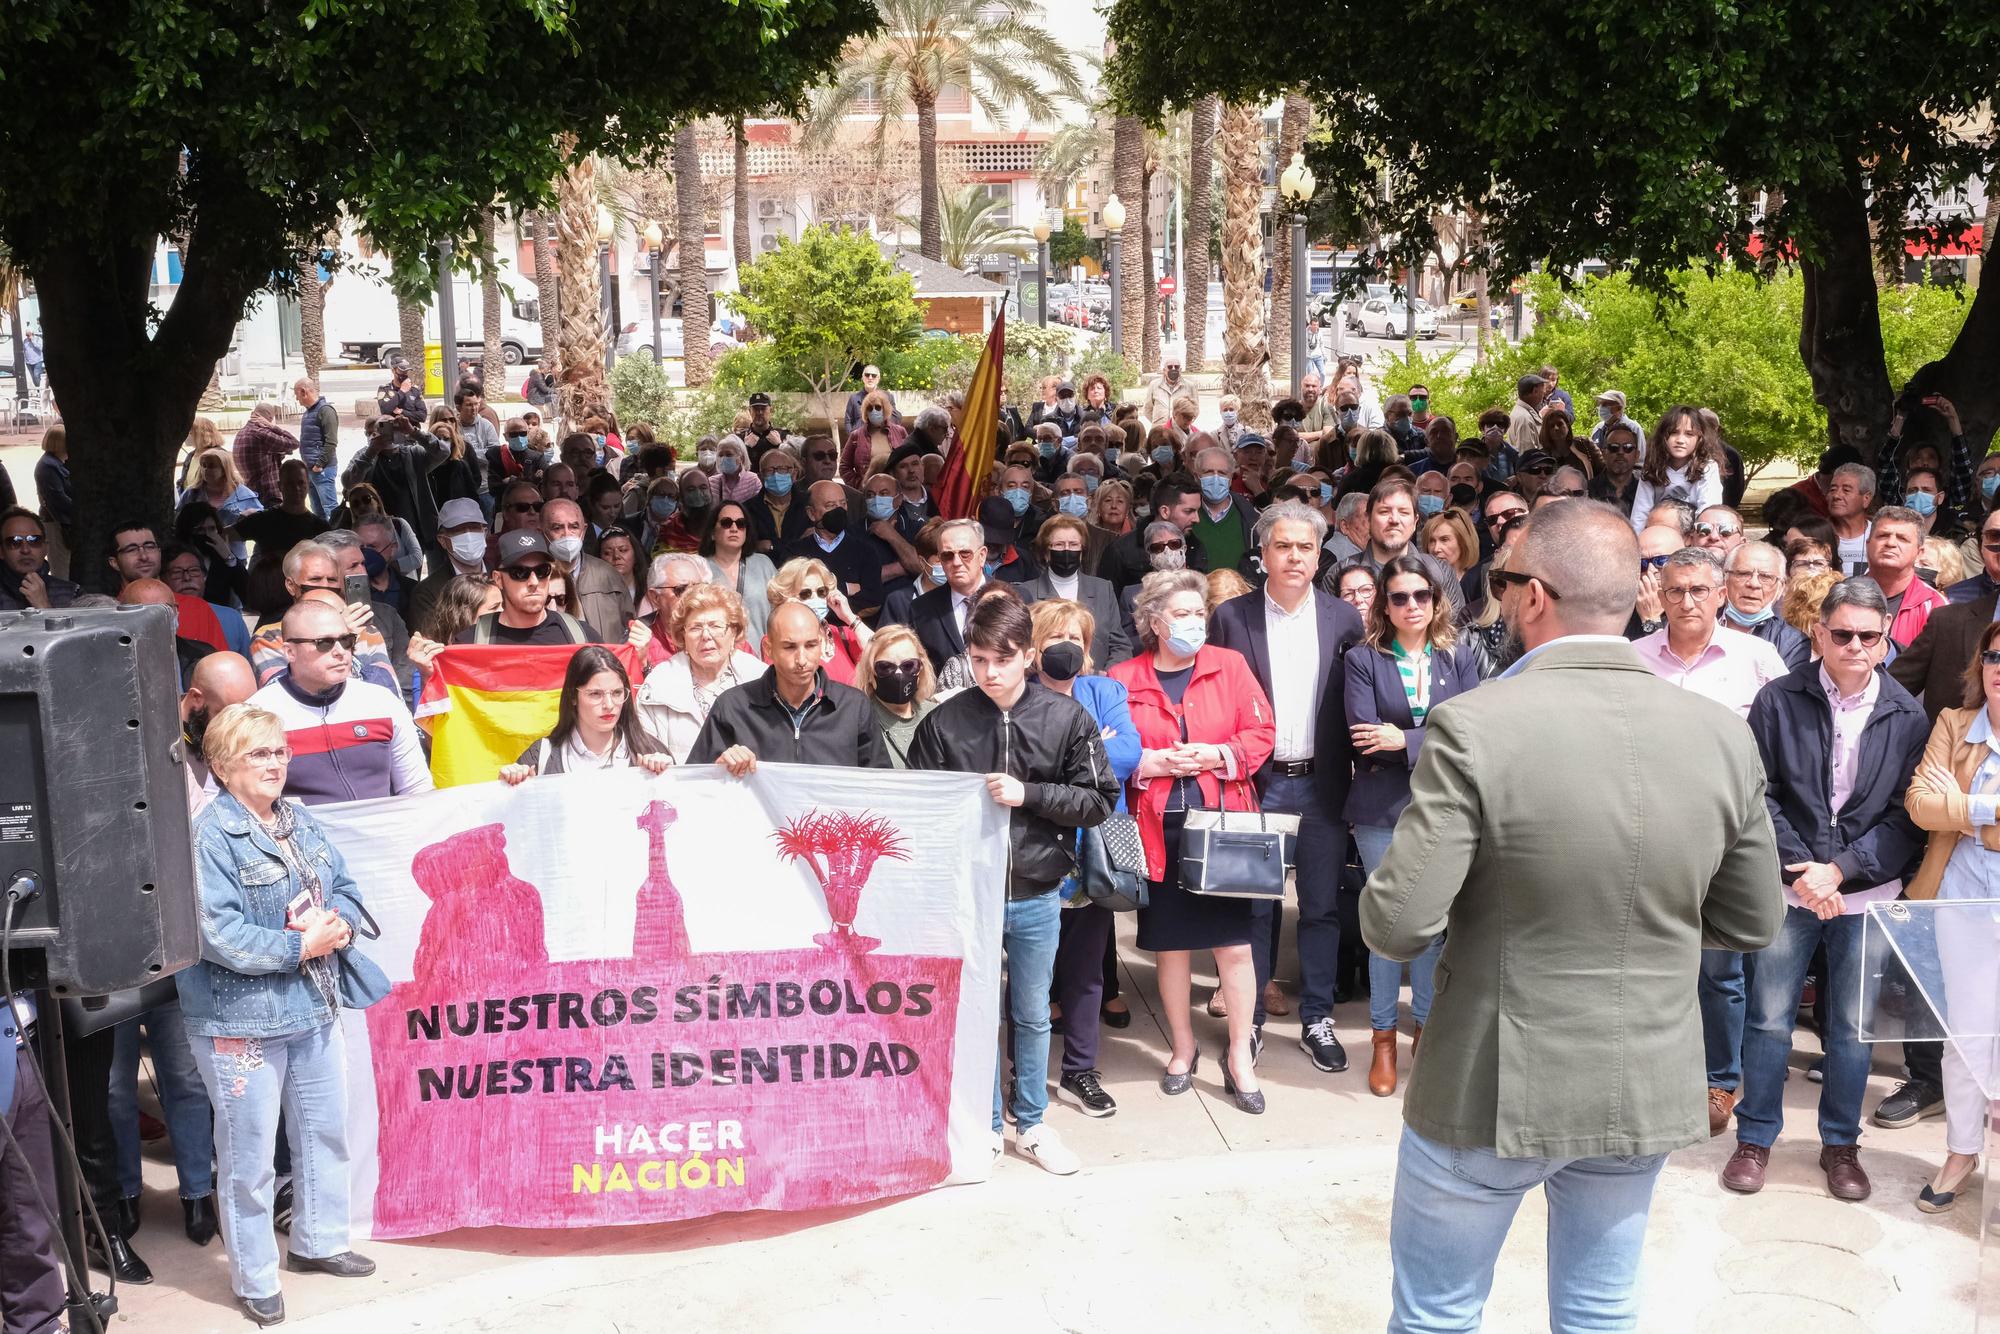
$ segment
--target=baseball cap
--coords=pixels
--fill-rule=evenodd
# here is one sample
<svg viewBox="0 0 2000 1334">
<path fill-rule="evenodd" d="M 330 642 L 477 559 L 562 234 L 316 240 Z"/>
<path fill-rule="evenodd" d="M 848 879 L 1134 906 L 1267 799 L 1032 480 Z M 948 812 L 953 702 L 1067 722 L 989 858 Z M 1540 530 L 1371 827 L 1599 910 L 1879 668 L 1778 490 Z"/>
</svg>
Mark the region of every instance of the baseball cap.
<svg viewBox="0 0 2000 1334">
<path fill-rule="evenodd" d="M 1555 459 L 1547 452 L 1537 449 L 1533 449 L 1525 452 L 1520 458 L 1517 470 L 1524 471 L 1530 471 L 1543 466 L 1554 467 Z"/>
<path fill-rule="evenodd" d="M 1061 382 L 1057 388 L 1057 393 L 1058 397 L 1068 396 L 1072 397 L 1076 394 L 1073 385 L 1068 382 Z"/>
<path fill-rule="evenodd" d="M 991 555 L 997 559 L 1001 552 L 1016 541 L 1016 516 L 1010 503 L 1002 497 L 989 497 L 981 502 L 978 513 L 978 519 L 984 531 L 985 541 Z"/>
<path fill-rule="evenodd" d="M 1520 377 L 1517 383 L 1517 394 L 1523 396 L 1542 388 L 1546 382 L 1539 375 L 1527 374 Z"/>
<path fill-rule="evenodd" d="M 437 526 L 440 531 L 474 523 L 483 525 L 487 522 L 478 501 L 462 497 L 447 501 L 438 511 Z"/>
<path fill-rule="evenodd" d="M 1490 452 L 1480 435 L 1461 437 L 1456 446 L 1456 453 L 1461 455 L 1472 454 L 1484 458 L 1490 457 Z"/>
<path fill-rule="evenodd" d="M 769 394 L 762 391 L 751 393 L 747 401 L 749 407 L 767 406 L 771 406 L 771 399 Z"/>
<path fill-rule="evenodd" d="M 1612 404 L 1622 415 L 1626 406 L 1626 398 L 1621 391 L 1613 390 L 1608 390 L 1597 395 L 1596 402 L 1603 404 Z"/>
<path fill-rule="evenodd" d="M 1257 448 L 1270 449 L 1270 443 L 1267 438 L 1257 432 L 1247 431 L 1240 434 L 1234 442 L 1234 448 L 1239 451 L 1248 448 Z"/>
<path fill-rule="evenodd" d="M 498 565 L 503 569 L 531 556 L 541 556 L 546 558 L 550 555 L 548 546 L 540 531 L 521 529 L 502 534 L 498 543 Z"/>
</svg>

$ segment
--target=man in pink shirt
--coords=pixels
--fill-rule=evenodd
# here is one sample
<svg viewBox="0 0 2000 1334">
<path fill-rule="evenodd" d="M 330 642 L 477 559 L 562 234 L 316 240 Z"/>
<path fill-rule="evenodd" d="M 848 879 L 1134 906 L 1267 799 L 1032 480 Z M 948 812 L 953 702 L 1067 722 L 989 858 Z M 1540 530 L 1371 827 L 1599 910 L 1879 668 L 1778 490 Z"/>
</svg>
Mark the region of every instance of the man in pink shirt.
<svg viewBox="0 0 2000 1334">
<path fill-rule="evenodd" d="M 1869 533 L 1867 549 L 1868 576 L 1882 588 L 1890 615 L 1889 637 L 1901 648 L 1907 648 L 1917 638 L 1933 609 L 1946 604 L 1945 595 L 1916 576 L 1916 566 L 1922 555 L 1925 527 L 1923 518 L 1914 510 L 1896 504 L 1878 510 Z"/>
<path fill-rule="evenodd" d="M 1826 596 L 1813 637 L 1822 661 L 1803 665 L 1757 696 L 1748 720 L 1766 771 L 1766 801 L 1773 823 L 1787 907 L 1779 936 L 1755 957 L 1742 1044 L 1742 1098 L 1736 1110 L 1739 1143 L 1720 1178 L 1724 1187 L 1745 1194 L 1762 1189 L 1771 1149 L 1783 1125 L 1783 1088 L 1804 979 L 1815 951 L 1824 948 L 1827 966 L 1818 983 L 1828 1005 L 1818 1123 L 1822 1148 L 1819 1161 L 1832 1196 L 1851 1201 L 1865 1200 L 1872 1189 L 1855 1150 L 1871 1056 L 1859 1037 L 1863 913 L 1868 903 L 1894 899 L 1926 840 L 1904 808 L 1905 792 L 1931 730 L 1922 706 L 1897 682 L 1877 669 L 1886 654 L 1891 611 L 1879 586 L 1865 576 L 1837 584 Z"/>
<path fill-rule="evenodd" d="M 1637 640 L 1633 647 L 1653 673 L 1727 707 L 1746 718 L 1754 698 L 1764 685 L 1787 674 L 1782 656 L 1768 643 L 1753 636 L 1718 632 L 1717 619 L 1723 602 L 1724 574 L 1721 560 L 1713 550 L 1688 547 L 1668 557 L 1659 574 L 1666 628 Z"/>
</svg>

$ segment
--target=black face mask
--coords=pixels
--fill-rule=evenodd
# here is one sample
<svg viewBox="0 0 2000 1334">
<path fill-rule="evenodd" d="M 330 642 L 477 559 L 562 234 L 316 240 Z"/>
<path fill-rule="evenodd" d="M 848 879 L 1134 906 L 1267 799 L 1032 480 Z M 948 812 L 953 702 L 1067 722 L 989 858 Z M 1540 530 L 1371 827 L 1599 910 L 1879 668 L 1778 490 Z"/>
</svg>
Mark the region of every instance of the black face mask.
<svg viewBox="0 0 2000 1334">
<path fill-rule="evenodd" d="M 906 664 L 878 663 L 874 670 L 875 692 L 878 699 L 887 704 L 898 705 L 914 702 L 919 682 L 919 664 L 913 660 Z"/>
<path fill-rule="evenodd" d="M 1470 505 L 1476 497 L 1477 491 L 1475 487 L 1469 484 L 1458 484 L 1451 487 L 1450 492 L 1450 499 L 1452 506 L 1463 507 Z"/>
<path fill-rule="evenodd" d="M 1080 569 L 1082 552 L 1074 550 L 1055 550 L 1048 553 L 1047 560 L 1049 568 L 1055 575 L 1066 578 L 1076 575 Z"/>
<path fill-rule="evenodd" d="M 188 748 L 190 756 L 201 756 L 205 736 L 205 730 L 210 720 L 209 712 L 206 708 L 193 711 L 183 723 L 183 738 Z"/>
<path fill-rule="evenodd" d="M 818 529 L 829 537 L 837 536 L 845 532 L 848 526 L 848 512 L 844 506 L 836 506 L 824 512 L 817 521 Z"/>
<path fill-rule="evenodd" d="M 1050 643 L 1040 652 L 1040 671 L 1042 675 L 1056 681 L 1065 681 L 1076 677 L 1082 670 L 1084 659 L 1084 651 L 1079 645 L 1066 641 Z"/>
</svg>

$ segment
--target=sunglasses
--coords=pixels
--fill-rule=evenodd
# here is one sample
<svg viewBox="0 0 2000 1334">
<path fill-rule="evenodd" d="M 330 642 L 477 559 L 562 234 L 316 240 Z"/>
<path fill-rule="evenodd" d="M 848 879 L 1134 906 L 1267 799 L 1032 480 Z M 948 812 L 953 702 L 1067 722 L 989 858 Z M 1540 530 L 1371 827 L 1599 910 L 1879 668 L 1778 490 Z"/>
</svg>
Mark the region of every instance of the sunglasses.
<svg viewBox="0 0 2000 1334">
<path fill-rule="evenodd" d="M 807 455 L 810 460 L 821 462 L 827 462 L 836 461 L 838 456 L 836 452 L 814 452 Z"/>
<path fill-rule="evenodd" d="M 745 529 L 749 526 L 746 518 L 738 517 L 722 517 L 715 520 L 715 526 L 720 528 Z"/>
<path fill-rule="evenodd" d="M 1539 465 L 1529 468 L 1523 468 L 1518 471 L 1524 475 L 1543 477 L 1551 476 L 1555 470 L 1554 465 Z"/>
<path fill-rule="evenodd" d="M 1983 550 L 1990 552 L 2000 552 L 2000 533 L 1994 533 L 1983 536 L 1981 544 Z"/>
<path fill-rule="evenodd" d="M 358 643 L 358 636 L 352 633 L 342 635 L 304 638 L 286 637 L 285 642 L 289 644 L 312 647 L 315 652 L 323 654 L 330 652 L 336 645 L 351 653 Z"/>
<path fill-rule="evenodd" d="M 516 582 L 528 582 L 533 581 L 546 582 L 552 577 L 553 569 L 550 564 L 540 564 L 532 566 L 506 566 L 501 572 L 508 578 Z"/>
<path fill-rule="evenodd" d="M 1525 508 L 1515 508 L 1488 517 L 1487 522 L 1490 527 L 1502 526 L 1518 518 L 1528 515 L 1530 511 Z"/>
<path fill-rule="evenodd" d="M 1530 583 L 1539 583 L 1550 599 L 1561 600 L 1561 594 L 1538 576 L 1522 573 L 1489 569 L 1487 577 L 1490 592 L 1498 598 L 1509 585 L 1524 587 Z"/>
<path fill-rule="evenodd" d="M 1588 493 L 1583 489 L 1558 489 L 1545 491 L 1546 494 L 1561 498 L 1584 498 Z"/>
<path fill-rule="evenodd" d="M 38 534 L 17 534 L 6 539 L 8 546 L 25 549 L 43 547 L 46 542 L 45 536 Z"/>
<path fill-rule="evenodd" d="M 1391 606 L 1399 609 L 1413 606 L 1426 608 L 1432 604 L 1433 595 L 1430 589 L 1411 590 L 1391 592 L 1387 594 L 1387 599 Z"/>
<path fill-rule="evenodd" d="M 694 586 L 695 580 L 677 584 L 662 584 L 652 586 L 652 592 L 666 592 L 677 598 L 682 595 L 690 588 Z"/>
<path fill-rule="evenodd" d="M 1987 649 L 1980 654 L 1980 659 L 1983 665 L 1990 666 L 2000 666 L 2000 650 Z"/>
<path fill-rule="evenodd" d="M 1662 556 L 1640 557 L 1640 567 L 1642 574 L 1662 568 L 1670 557 L 1663 555 Z"/>
<path fill-rule="evenodd" d="M 1742 531 L 1740 527 L 1727 524 L 1703 523 L 1697 523 L 1694 532 L 1700 536 L 1733 536 Z"/>
<path fill-rule="evenodd" d="M 1631 443 L 1614 443 L 1606 442 L 1601 447 L 1603 452 L 1609 454 L 1636 454 L 1638 445 Z"/>
<path fill-rule="evenodd" d="M 829 591 L 824 585 L 802 585 L 797 594 L 800 599 L 820 598 L 825 600 L 829 595 Z"/>
<path fill-rule="evenodd" d="M 510 512 L 520 514 L 539 513 L 543 507 L 543 503 L 539 501 L 533 502 L 511 502 L 507 507 Z"/>
<path fill-rule="evenodd" d="M 1844 646 L 1857 641 L 1864 647 L 1874 647 L 1885 636 L 1882 630 L 1855 630 L 1826 627 L 1828 634 L 1836 644 Z M 1992 655 L 1993 661 L 2000 662 L 2000 655 Z M 1982 660 L 1986 660 L 1989 656 L 1982 653 Z"/>
<path fill-rule="evenodd" d="M 914 677 L 919 674 L 921 665 L 917 658 L 899 662 L 878 662 L 874 669 L 877 676 L 907 676 Z"/>
<path fill-rule="evenodd" d="M 1176 551 L 1185 549 L 1185 542 L 1181 540 L 1171 540 L 1160 543 L 1152 543 L 1147 546 L 1148 553 L 1157 554 L 1169 551 Z"/>
</svg>

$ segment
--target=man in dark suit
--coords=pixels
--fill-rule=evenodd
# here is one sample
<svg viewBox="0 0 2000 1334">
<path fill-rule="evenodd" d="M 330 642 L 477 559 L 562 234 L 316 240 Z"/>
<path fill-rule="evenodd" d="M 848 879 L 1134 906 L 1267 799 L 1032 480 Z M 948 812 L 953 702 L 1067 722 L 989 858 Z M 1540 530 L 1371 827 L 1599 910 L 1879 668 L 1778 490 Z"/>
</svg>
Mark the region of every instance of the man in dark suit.
<svg viewBox="0 0 2000 1334">
<path fill-rule="evenodd" d="M 908 624 L 918 636 L 935 671 L 941 672 L 947 662 L 965 651 L 964 630 L 972 599 L 987 579 L 986 564 L 988 557 L 983 528 L 975 519 L 948 519 L 938 530 L 938 561 L 945 573 L 946 585 L 918 596 L 911 605 Z"/>
<path fill-rule="evenodd" d="M 1081 572 L 1088 535 L 1085 521 L 1066 514 L 1057 514 L 1043 521 L 1035 542 L 1043 570 L 1037 577 L 1018 586 L 1023 599 L 1029 603 L 1052 598 L 1065 598 L 1082 604 L 1094 618 L 1094 629 L 1088 651 L 1093 670 L 1101 673 L 1113 664 L 1131 656 L 1132 650 L 1115 595 L 1108 581 Z"/>
<path fill-rule="evenodd" d="M 1154 486 L 1150 511 L 1143 519 L 1136 517 L 1131 531 L 1113 542 L 1104 552 L 1098 572 L 1120 594 L 1155 568 L 1146 547 L 1145 531 L 1152 521 L 1169 520 L 1182 530 L 1187 542 L 1186 568 L 1206 573 L 1210 564 L 1193 530 L 1202 508 L 1200 488 L 1192 477 L 1180 471 L 1164 477 Z"/>
<path fill-rule="evenodd" d="M 1319 554 L 1327 534 L 1326 520 L 1314 508 L 1295 502 L 1278 502 L 1261 515 L 1254 534 L 1267 576 L 1264 589 L 1223 602 L 1211 617 L 1208 642 L 1243 653 L 1272 704 L 1277 738 L 1271 758 L 1255 776 L 1263 810 L 1301 816 L 1297 850 L 1298 942 L 1301 976 L 1301 1046 L 1323 1072 L 1344 1071 L 1348 1060 L 1333 1030 L 1332 1014 L 1339 947 L 1338 890 L 1346 860 L 1347 830 L 1342 815 L 1351 779 L 1351 744 L 1346 723 L 1342 653 L 1363 636 L 1361 617 L 1351 606 L 1313 585 Z M 1263 993 L 1272 975 L 1279 914 L 1277 906 L 1259 899 L 1251 937 L 1259 997 L 1255 1021 L 1259 1033 L 1265 1018 Z"/>
</svg>

